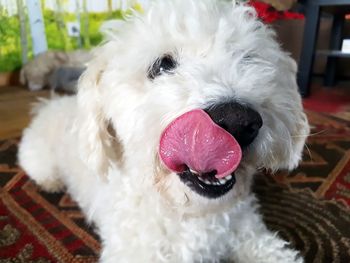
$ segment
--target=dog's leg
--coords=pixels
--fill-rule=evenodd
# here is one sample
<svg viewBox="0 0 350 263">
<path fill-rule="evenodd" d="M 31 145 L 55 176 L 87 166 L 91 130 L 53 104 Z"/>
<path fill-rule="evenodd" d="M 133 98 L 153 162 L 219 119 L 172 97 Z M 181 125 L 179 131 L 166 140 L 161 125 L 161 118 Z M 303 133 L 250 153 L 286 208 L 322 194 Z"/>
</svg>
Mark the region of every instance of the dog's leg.
<svg viewBox="0 0 350 263">
<path fill-rule="evenodd" d="M 57 169 L 55 163 L 54 158 L 45 139 L 40 137 L 33 129 L 29 128 L 26 131 L 22 139 L 21 143 L 19 147 L 19 159 L 21 167 L 23 168 L 28 175 L 32 179 L 44 190 L 50 192 L 57 192 L 63 190 L 63 185 L 57 174 Z"/>
<path fill-rule="evenodd" d="M 44 102 L 37 106 L 35 110 L 37 113 L 29 127 L 24 131 L 22 139 L 19 145 L 18 159 L 20 165 L 33 180 L 46 191 L 53 192 L 61 191 L 63 188 L 63 184 L 61 179 L 59 176 L 59 165 L 68 161 L 57 158 L 57 153 L 62 147 L 63 142 L 67 136 L 68 132 L 65 131 L 69 119 L 68 115 L 69 111 L 74 112 L 74 109 L 68 106 L 71 104 L 67 98 L 62 98 Z"/>
<path fill-rule="evenodd" d="M 260 216 L 252 207 L 251 211 L 247 212 L 241 222 L 244 222 L 245 227 L 237 226 L 234 232 L 236 243 L 234 246 L 231 260 L 236 263 L 282 263 L 303 263 L 303 260 L 300 256 L 297 251 L 290 248 L 289 243 L 279 238 L 277 233 L 273 233 L 267 229 Z"/>
<path fill-rule="evenodd" d="M 264 263 L 301 263 L 304 261 L 296 255 L 299 254 L 294 250 L 288 248 L 288 243 L 282 240 L 274 234 L 267 231 L 264 233 L 260 233 L 259 235 L 253 234 L 240 244 L 240 246 L 236 249 L 232 258 L 233 262 L 238 263 L 257 263 L 255 262 Z"/>
</svg>

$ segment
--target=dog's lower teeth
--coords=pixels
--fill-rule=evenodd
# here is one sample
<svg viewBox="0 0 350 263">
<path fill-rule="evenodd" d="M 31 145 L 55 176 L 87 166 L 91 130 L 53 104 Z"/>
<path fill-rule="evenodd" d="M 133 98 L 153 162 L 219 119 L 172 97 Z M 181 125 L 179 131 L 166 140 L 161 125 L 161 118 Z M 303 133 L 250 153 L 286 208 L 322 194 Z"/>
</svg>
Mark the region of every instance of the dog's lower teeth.
<svg viewBox="0 0 350 263">
<path fill-rule="evenodd" d="M 191 169 L 189 169 L 191 173 L 196 175 L 199 174 L 195 171 Z"/>
<path fill-rule="evenodd" d="M 228 177 L 220 179 L 216 179 L 213 181 L 207 180 L 209 179 L 204 179 L 204 178 L 198 175 L 198 180 L 199 180 L 207 185 L 211 185 L 218 186 L 226 184 L 227 181 L 231 179 L 232 179 L 232 175 L 229 175 Z M 195 174 L 191 169 L 191 172 L 192 174 L 196 175 L 198 174 Z"/>
<path fill-rule="evenodd" d="M 226 179 L 219 179 L 220 184 L 225 184 L 226 183 Z"/>
</svg>

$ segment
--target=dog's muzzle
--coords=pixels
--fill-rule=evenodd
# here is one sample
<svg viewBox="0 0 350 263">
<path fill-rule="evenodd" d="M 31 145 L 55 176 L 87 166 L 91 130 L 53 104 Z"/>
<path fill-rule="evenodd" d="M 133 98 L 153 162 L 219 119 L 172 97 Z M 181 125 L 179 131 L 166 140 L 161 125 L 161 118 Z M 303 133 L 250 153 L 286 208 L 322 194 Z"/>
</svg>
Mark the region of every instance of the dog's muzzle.
<svg viewBox="0 0 350 263">
<path fill-rule="evenodd" d="M 232 189 L 235 183 L 235 177 L 234 172 L 239 166 L 242 156 L 242 149 L 245 149 L 256 137 L 262 125 L 262 119 L 259 113 L 247 106 L 234 102 L 209 106 L 204 110 L 199 109 L 193 110 L 182 115 L 169 124 L 162 134 L 160 142 L 159 154 L 164 164 L 171 170 L 177 173 L 182 181 L 189 187 L 200 195 L 210 198 L 216 198 L 222 196 Z"/>
<path fill-rule="evenodd" d="M 259 113 L 250 107 L 236 102 L 229 102 L 225 103 L 219 104 L 208 107 L 205 111 L 211 118 L 215 123 L 230 133 L 238 142 L 242 148 L 245 148 L 252 143 L 257 136 L 259 131 L 263 124 L 262 119 Z"/>
</svg>

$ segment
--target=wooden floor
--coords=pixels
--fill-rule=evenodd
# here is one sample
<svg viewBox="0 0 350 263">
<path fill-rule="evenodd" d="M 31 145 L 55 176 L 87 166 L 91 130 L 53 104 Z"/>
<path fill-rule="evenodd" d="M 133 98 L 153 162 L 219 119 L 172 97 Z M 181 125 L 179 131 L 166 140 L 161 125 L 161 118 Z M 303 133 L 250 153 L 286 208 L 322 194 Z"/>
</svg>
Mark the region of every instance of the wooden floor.
<svg viewBox="0 0 350 263">
<path fill-rule="evenodd" d="M 30 113 L 31 105 L 36 101 L 38 97 L 48 97 L 50 92 L 46 90 L 44 91 L 31 92 L 25 88 L 17 87 L 0 87 L 0 140 L 11 138 L 19 137 L 21 135 L 23 128 L 27 126 L 29 122 L 30 118 Z"/>
</svg>

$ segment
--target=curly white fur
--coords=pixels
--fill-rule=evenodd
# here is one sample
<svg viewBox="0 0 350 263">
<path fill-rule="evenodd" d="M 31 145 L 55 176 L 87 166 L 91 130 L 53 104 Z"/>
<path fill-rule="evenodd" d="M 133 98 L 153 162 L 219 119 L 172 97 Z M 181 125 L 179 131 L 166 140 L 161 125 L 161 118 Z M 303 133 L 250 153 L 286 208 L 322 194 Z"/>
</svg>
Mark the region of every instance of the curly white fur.
<svg viewBox="0 0 350 263">
<path fill-rule="evenodd" d="M 65 185 L 68 191 L 79 204 L 89 219 L 96 223 L 103 245 L 100 262 L 218 262 L 223 259 L 241 263 L 259 262 L 274 263 L 303 262 L 296 251 L 288 248 L 288 244 L 266 228 L 257 209 L 256 199 L 249 189 L 256 169 L 263 168 L 274 170 L 282 168 L 292 169 L 298 164 L 309 127 L 303 111 L 295 79 L 296 65 L 288 55 L 284 53 L 274 39 L 274 33 L 257 19 L 254 11 L 246 6 L 207 0 L 161 0 L 151 5 L 143 15 L 136 14 L 115 31 L 109 31 L 109 41 L 94 51 L 95 57 L 81 79 L 77 96 L 54 99 L 41 107 L 30 126 L 25 130 L 19 151 L 19 162 L 31 178 L 48 191 L 59 191 Z M 191 109 L 207 107 L 213 103 L 234 100 L 252 105 L 261 114 L 264 124 L 258 136 L 245 152 L 242 162 L 235 174 L 237 181 L 233 189 L 220 199 L 207 199 L 196 194 L 180 181 L 177 175 L 167 170 L 160 162 L 157 151 L 161 132 L 174 118 Z M 171 54 L 176 58 L 178 66 L 173 74 L 165 74 L 153 80 L 147 78 L 149 66 L 162 54 Z"/>
</svg>

